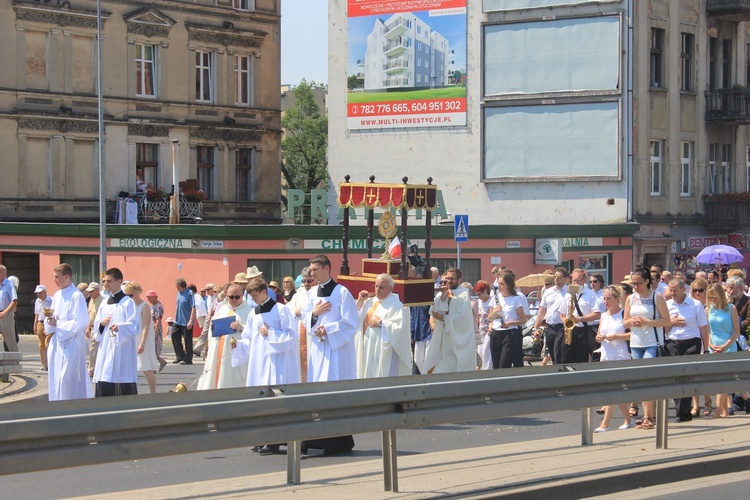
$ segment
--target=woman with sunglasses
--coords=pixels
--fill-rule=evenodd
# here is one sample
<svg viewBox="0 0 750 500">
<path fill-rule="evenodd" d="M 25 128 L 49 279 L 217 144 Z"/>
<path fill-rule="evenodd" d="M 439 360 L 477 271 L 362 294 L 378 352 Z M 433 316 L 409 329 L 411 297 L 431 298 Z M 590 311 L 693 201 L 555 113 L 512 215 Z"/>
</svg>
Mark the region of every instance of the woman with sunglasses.
<svg viewBox="0 0 750 500">
<path fill-rule="evenodd" d="M 728 301 L 723 287 L 718 282 L 709 286 L 706 292 L 706 312 L 710 329 L 709 348 L 712 354 L 716 354 L 737 351 L 737 339 L 740 333 L 740 322 L 736 307 Z M 729 416 L 730 399 L 728 394 L 724 393 L 716 396 L 716 416 L 721 418 Z"/>
<path fill-rule="evenodd" d="M 706 304 L 706 291 L 708 287 L 708 282 L 703 277 L 696 277 L 690 286 L 690 297 L 700 302 L 705 308 Z M 704 416 L 710 416 L 714 410 L 710 396 L 706 395 L 704 397 Z M 700 416 L 700 409 L 699 396 L 693 396 L 693 406 L 690 414 L 694 417 Z M 703 351 L 707 350 L 707 346 L 703 346 Z"/>
<path fill-rule="evenodd" d="M 664 343 L 664 336 L 663 329 L 670 326 L 670 318 L 666 301 L 662 295 L 652 290 L 652 279 L 649 271 L 641 268 L 632 272 L 630 276 L 630 283 L 633 288 L 633 293 L 625 303 L 623 324 L 625 329 L 631 329 L 630 343 L 632 358 L 637 359 L 656 358 L 658 345 Z M 655 406 L 653 401 L 643 402 L 644 416 L 637 428 L 651 429 L 655 427 L 654 422 Z"/>
<path fill-rule="evenodd" d="M 623 313 L 620 304 L 621 291 L 615 286 L 608 286 L 603 289 L 602 298 L 606 311 L 601 317 L 596 337 L 597 342 L 601 342 L 601 361 L 626 360 L 630 358 L 627 345 L 630 335 L 623 326 Z M 595 432 L 600 433 L 609 431 L 609 424 L 615 407 L 611 405 L 605 407 L 603 420 Z M 630 429 L 636 425 L 629 413 L 627 404 L 618 404 L 619 408 L 625 420 L 624 424 L 619 427 L 620 430 Z"/>
</svg>

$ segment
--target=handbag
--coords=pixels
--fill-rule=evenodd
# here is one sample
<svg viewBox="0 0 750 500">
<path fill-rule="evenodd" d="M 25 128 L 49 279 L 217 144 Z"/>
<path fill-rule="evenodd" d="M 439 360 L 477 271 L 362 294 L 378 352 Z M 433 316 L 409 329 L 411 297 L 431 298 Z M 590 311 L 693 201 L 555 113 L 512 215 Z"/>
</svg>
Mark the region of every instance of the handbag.
<svg viewBox="0 0 750 500">
<path fill-rule="evenodd" d="M 664 344 L 659 342 L 658 330 L 655 326 L 653 328 L 657 343 L 657 349 L 656 356 L 661 357 L 670 356 L 669 352 Z M 656 301 L 656 292 L 652 293 L 653 309 L 653 317 L 652 319 L 656 320 L 656 312 L 657 308 Z"/>
</svg>

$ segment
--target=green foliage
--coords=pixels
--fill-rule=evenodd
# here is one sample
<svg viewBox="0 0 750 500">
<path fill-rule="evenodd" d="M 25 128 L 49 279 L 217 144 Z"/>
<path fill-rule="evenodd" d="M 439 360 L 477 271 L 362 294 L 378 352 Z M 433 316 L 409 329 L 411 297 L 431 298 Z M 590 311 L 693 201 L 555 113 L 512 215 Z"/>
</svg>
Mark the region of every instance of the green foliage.
<svg viewBox="0 0 750 500">
<path fill-rule="evenodd" d="M 281 144 L 282 162 L 282 171 L 284 175 L 284 188 L 301 189 L 307 194 L 313 189 L 321 187 L 325 189 L 328 185 L 327 154 L 328 125 L 327 118 L 321 111 L 314 98 L 313 89 L 327 90 L 327 86 L 304 80 L 292 89 L 295 99 L 295 105 L 287 109 L 282 120 L 282 127 L 284 131 L 284 137 Z M 309 205 L 305 207 L 303 222 L 309 222 Z"/>
</svg>

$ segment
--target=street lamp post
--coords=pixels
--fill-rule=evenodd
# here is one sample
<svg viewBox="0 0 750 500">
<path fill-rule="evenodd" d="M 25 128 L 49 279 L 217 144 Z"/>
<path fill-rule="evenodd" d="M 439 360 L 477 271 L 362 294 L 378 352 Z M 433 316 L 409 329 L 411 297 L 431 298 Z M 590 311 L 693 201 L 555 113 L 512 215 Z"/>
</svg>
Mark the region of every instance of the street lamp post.
<svg viewBox="0 0 750 500">
<path fill-rule="evenodd" d="M 102 27 L 101 0 L 97 0 L 97 71 L 98 115 L 98 156 L 99 178 L 99 217 L 100 235 L 99 239 L 100 271 L 102 274 L 107 269 L 106 228 L 106 202 L 104 158 L 104 131 L 103 108 L 103 89 L 102 66 Z"/>
<path fill-rule="evenodd" d="M 170 207 L 169 224 L 179 224 L 179 197 L 177 175 L 177 147 L 179 146 L 179 142 L 176 138 L 171 141 L 172 145 L 172 178 L 173 184 L 172 195 L 170 198 Z"/>
</svg>

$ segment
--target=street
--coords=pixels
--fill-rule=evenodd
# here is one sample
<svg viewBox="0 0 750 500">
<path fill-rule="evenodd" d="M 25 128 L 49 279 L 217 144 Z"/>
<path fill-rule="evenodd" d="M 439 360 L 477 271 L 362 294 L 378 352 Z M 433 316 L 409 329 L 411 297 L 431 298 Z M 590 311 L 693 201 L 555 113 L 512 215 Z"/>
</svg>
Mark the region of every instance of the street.
<svg viewBox="0 0 750 500">
<path fill-rule="evenodd" d="M 197 481 L 212 480 L 286 470 L 286 457 L 283 447 L 280 455 L 260 456 L 245 446 L 234 449 L 161 458 L 6 476 L 2 478 L 2 494 L 4 498 L 27 499 L 57 498 L 98 494 Z M 544 438 L 574 435 L 580 432 L 580 413 L 573 411 L 545 414 L 540 407 L 540 413 L 536 415 L 462 424 L 445 425 L 398 432 L 398 451 L 401 456 L 490 445 L 494 444 L 536 440 L 543 446 Z M 354 436 L 356 445 L 352 453 L 339 456 L 318 455 L 313 450 L 302 462 L 302 471 L 310 467 L 334 465 L 357 461 L 377 459 L 381 456 L 381 438 L 379 433 Z M 193 390 L 204 365 L 197 359 L 193 365 L 171 364 L 174 357 L 171 345 L 165 340 L 163 355 L 170 363 L 157 377 L 157 392 L 168 392 L 179 382 L 184 382 Z M 28 335 L 19 344 L 24 356 L 24 370 L 39 369 L 39 357 L 35 341 Z M 149 393 L 145 378 L 140 376 L 138 386 L 139 394 Z"/>
</svg>

